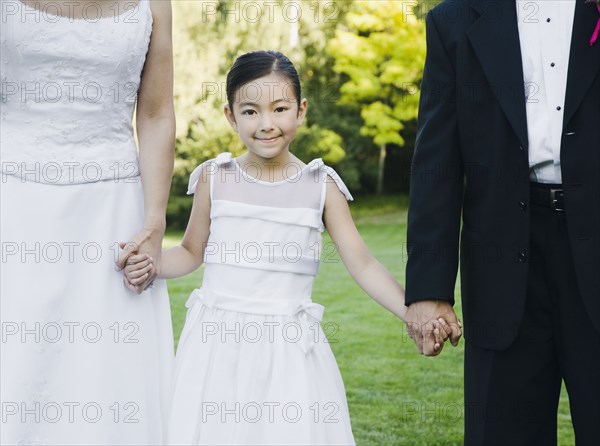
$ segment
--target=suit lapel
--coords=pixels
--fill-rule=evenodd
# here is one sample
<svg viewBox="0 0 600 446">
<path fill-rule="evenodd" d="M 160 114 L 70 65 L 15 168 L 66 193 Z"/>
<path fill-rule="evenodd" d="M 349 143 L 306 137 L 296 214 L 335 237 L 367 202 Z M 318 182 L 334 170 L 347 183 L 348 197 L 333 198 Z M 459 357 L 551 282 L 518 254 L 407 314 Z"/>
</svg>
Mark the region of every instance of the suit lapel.
<svg viewBox="0 0 600 446">
<path fill-rule="evenodd" d="M 564 115 L 563 126 L 564 130 L 585 96 L 593 80 L 600 71 L 600 39 L 593 47 L 588 44 L 597 21 L 600 16 L 594 3 L 587 3 L 583 0 L 577 0 L 575 11 L 571 44 Z"/>
<path fill-rule="evenodd" d="M 523 147 L 527 147 L 528 143 L 525 98 L 522 63 L 515 1 L 508 0 L 487 0 L 483 1 L 474 1 L 471 5 L 481 16 L 467 31 L 467 36 L 477 56 L 492 89 L 500 105 Z"/>
</svg>

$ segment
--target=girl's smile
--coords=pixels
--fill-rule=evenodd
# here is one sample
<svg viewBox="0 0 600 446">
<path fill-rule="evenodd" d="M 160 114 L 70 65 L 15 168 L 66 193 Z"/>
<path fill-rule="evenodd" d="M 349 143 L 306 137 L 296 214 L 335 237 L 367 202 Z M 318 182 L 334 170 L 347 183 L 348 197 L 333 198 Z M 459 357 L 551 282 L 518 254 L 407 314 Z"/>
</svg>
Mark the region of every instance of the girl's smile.
<svg viewBox="0 0 600 446">
<path fill-rule="evenodd" d="M 261 142 L 266 144 L 275 142 L 279 140 L 280 136 L 274 136 L 276 137 L 266 138 L 262 138 L 258 137 L 254 139 L 256 139 Z"/>
</svg>

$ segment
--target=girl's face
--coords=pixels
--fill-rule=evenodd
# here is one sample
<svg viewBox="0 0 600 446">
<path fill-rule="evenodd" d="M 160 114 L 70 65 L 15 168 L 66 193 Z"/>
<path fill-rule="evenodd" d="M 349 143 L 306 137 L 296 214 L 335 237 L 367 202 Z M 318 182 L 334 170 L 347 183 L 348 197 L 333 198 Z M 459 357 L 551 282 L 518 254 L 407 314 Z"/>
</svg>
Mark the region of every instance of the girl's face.
<svg viewBox="0 0 600 446">
<path fill-rule="evenodd" d="M 263 158 L 272 159 L 287 151 L 291 142 L 295 136 L 298 128 L 303 122 L 307 107 L 307 99 L 302 99 L 299 106 L 293 89 L 293 85 L 286 77 L 272 73 L 267 76 L 262 77 L 240 87 L 236 92 L 232 111 L 228 105 L 225 106 L 225 114 L 233 130 L 240 135 L 241 139 L 251 152 Z"/>
</svg>

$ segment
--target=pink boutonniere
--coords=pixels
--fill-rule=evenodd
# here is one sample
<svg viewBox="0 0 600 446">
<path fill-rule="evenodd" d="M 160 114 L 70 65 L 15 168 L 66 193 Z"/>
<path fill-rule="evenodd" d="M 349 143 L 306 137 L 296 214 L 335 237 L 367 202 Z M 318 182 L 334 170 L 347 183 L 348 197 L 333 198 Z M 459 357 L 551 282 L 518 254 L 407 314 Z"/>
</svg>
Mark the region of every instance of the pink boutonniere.
<svg viewBox="0 0 600 446">
<path fill-rule="evenodd" d="M 600 19 L 599 17 L 596 26 L 592 35 L 589 42 L 590 46 L 594 45 L 598 39 L 600 32 Z M 587 0 L 586 3 L 595 3 L 598 11 L 600 14 L 600 0 Z"/>
</svg>

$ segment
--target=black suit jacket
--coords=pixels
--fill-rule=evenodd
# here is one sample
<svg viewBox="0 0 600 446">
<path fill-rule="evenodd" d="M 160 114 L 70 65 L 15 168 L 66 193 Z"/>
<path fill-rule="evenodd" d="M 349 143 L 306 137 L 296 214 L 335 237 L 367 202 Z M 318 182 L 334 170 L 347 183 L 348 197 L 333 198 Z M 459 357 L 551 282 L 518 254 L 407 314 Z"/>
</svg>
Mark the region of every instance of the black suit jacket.
<svg viewBox="0 0 600 446">
<path fill-rule="evenodd" d="M 523 314 L 528 274 L 529 216 L 528 142 L 524 86 L 515 0 L 446 0 L 427 14 L 427 55 L 422 84 L 417 137 L 412 169 L 408 225 L 408 257 L 406 282 L 407 304 L 426 299 L 444 299 L 453 303 L 455 281 L 460 256 L 462 300 L 466 339 L 481 347 L 497 349 L 507 348 L 514 339 Z M 562 133 L 561 163 L 569 237 L 577 275 L 576 283 L 593 324 L 600 331 L 600 41 L 590 47 L 589 40 L 599 16 L 594 4 L 576 0 Z"/>
</svg>

